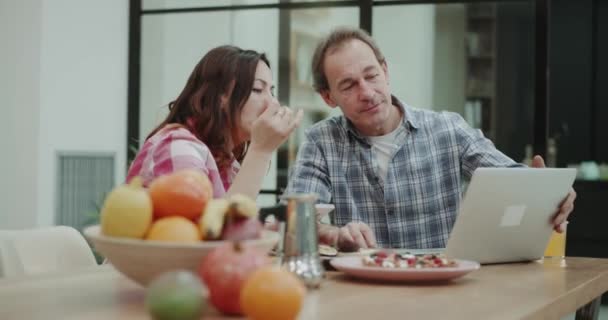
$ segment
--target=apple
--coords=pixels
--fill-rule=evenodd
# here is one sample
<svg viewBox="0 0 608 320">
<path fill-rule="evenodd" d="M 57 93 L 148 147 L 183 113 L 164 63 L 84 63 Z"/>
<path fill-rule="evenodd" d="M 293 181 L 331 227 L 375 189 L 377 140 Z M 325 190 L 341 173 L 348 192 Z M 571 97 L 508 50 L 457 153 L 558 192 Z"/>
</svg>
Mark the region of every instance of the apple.
<svg viewBox="0 0 608 320">
<path fill-rule="evenodd" d="M 242 315 L 242 310 L 240 304 L 240 293 L 244 283 L 248 278 L 251 273 L 261 267 L 270 265 L 271 261 L 269 257 L 261 251 L 249 246 L 244 245 L 239 242 L 228 242 L 212 250 L 203 260 L 199 268 L 199 275 L 206 285 L 209 291 L 209 301 L 214 307 L 223 313 L 230 315 Z"/>
</svg>

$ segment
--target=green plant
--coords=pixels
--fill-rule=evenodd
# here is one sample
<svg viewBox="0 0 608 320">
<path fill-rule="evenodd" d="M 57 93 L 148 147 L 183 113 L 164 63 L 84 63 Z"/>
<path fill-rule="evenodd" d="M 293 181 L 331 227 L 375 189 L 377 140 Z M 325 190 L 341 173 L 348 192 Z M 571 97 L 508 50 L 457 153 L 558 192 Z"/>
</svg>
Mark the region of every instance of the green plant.
<svg viewBox="0 0 608 320">
<path fill-rule="evenodd" d="M 101 201 L 91 201 L 91 209 L 85 213 L 86 218 L 84 221 L 83 226 L 95 225 L 100 223 L 101 204 L 105 198 L 108 192 L 104 192 L 101 197 Z M 95 250 L 94 246 L 90 243 L 88 239 L 87 240 L 89 245 L 98 264 L 101 264 L 105 258 L 99 253 Z M 82 230 L 79 231 L 82 233 Z"/>
<path fill-rule="evenodd" d="M 130 143 L 128 145 L 128 151 L 129 151 L 127 155 L 127 168 L 129 168 L 132 162 L 135 158 L 139 150 L 138 145 L 139 147 L 139 141 L 136 139 L 132 138 Z"/>
</svg>

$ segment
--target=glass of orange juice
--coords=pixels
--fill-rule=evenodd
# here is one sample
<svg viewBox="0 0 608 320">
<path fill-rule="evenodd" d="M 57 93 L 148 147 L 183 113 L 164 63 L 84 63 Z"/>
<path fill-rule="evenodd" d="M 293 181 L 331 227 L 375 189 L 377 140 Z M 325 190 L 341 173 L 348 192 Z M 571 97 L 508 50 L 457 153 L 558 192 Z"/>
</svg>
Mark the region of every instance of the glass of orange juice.
<svg viewBox="0 0 608 320">
<path fill-rule="evenodd" d="M 553 231 L 550 239 L 545 251 L 544 256 L 547 257 L 565 258 L 566 240 L 566 232 L 564 229 L 564 232 L 560 233 Z"/>
</svg>

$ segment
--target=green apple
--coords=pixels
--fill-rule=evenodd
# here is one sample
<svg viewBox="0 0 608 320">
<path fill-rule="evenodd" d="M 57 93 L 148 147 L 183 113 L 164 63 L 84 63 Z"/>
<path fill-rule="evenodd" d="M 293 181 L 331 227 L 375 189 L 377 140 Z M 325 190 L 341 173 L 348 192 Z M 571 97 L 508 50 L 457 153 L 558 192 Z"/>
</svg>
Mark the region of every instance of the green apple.
<svg viewBox="0 0 608 320">
<path fill-rule="evenodd" d="M 148 310 L 154 320 L 199 320 L 206 306 L 206 289 L 200 280 L 198 276 L 188 271 L 179 270 L 165 273 L 154 280 L 148 286 L 145 303 Z"/>
</svg>

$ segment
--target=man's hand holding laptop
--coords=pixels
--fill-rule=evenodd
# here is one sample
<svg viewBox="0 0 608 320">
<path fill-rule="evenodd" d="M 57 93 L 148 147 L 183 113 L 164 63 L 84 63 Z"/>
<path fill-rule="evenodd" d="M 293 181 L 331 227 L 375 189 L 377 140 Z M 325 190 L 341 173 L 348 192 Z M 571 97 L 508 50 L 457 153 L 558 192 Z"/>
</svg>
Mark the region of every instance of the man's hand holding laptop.
<svg viewBox="0 0 608 320">
<path fill-rule="evenodd" d="M 574 206 L 574 201 L 576 198 L 576 193 L 572 187 L 568 195 L 561 204 L 558 212 L 554 215 L 553 220 L 554 230 L 560 233 L 564 232 L 567 224 L 568 224 L 568 217 L 573 210 Z M 533 160 L 530 167 L 537 168 L 545 168 L 545 164 L 543 158 L 538 155 L 533 158 Z"/>
</svg>

